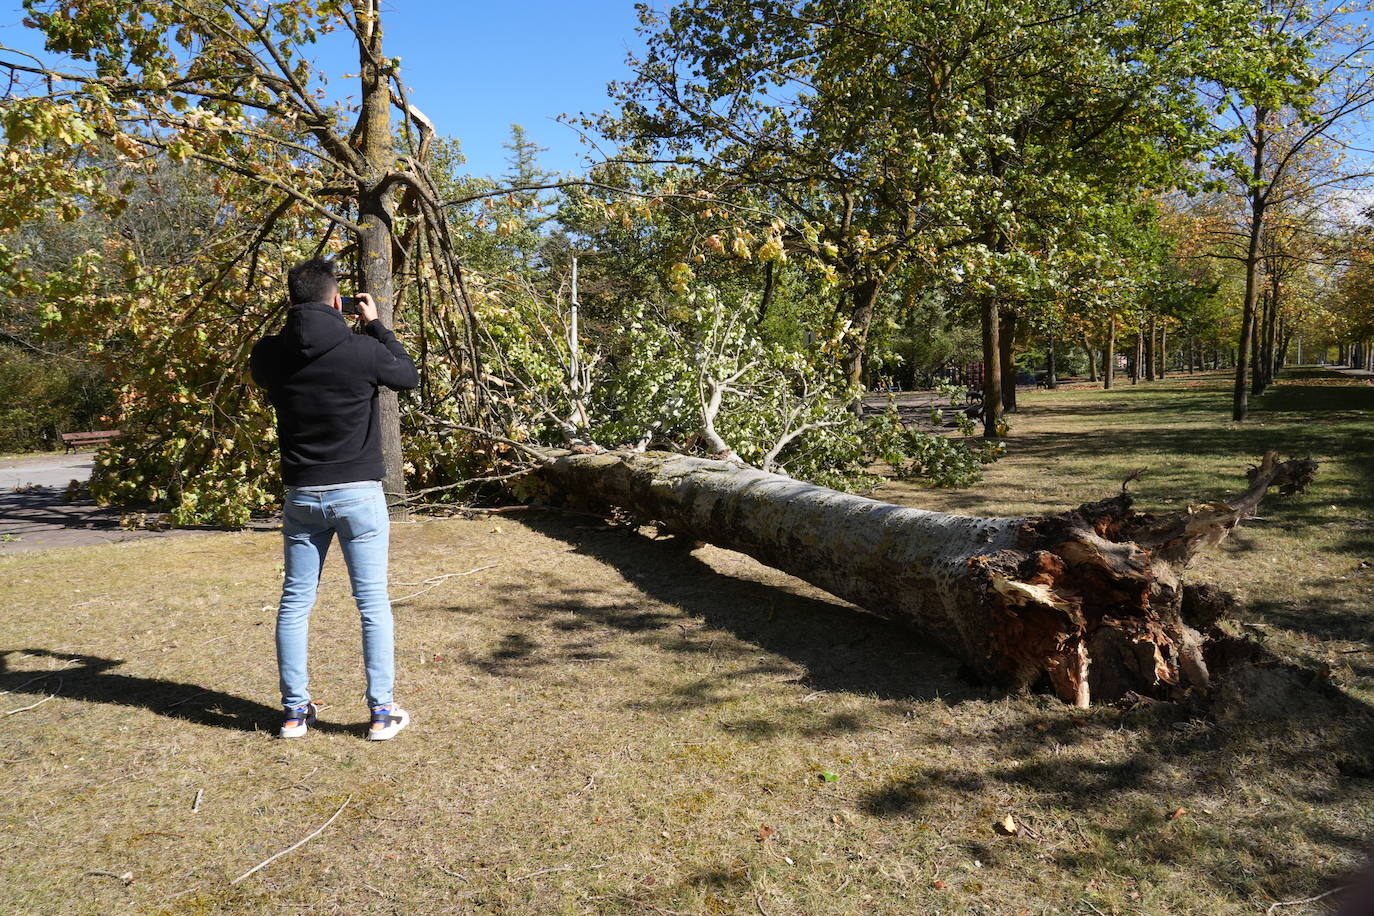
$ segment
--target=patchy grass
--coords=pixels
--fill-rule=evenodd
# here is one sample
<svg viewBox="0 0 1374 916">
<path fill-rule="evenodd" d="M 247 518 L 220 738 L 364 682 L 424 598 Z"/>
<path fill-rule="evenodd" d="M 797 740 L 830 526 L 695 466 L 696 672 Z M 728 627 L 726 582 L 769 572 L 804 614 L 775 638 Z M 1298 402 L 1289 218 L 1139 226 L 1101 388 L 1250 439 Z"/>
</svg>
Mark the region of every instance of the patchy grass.
<svg viewBox="0 0 1374 916">
<path fill-rule="evenodd" d="M 1146 506 L 1171 507 L 1240 490 L 1245 465 L 1269 447 L 1324 460 L 1318 487 L 1280 505 L 1197 564 L 1196 576 L 1240 591 L 1249 623 L 1284 651 L 1330 664 L 1345 695 L 1263 722 L 1199 720 L 1171 707 L 1073 711 L 1044 696 L 1002 697 L 961 681 L 955 665 L 920 640 L 736 554 L 711 548 L 694 551 L 538 511 L 484 521 L 422 520 L 394 531 L 393 582 L 398 624 L 399 696 L 416 716 L 413 727 L 389 744 L 364 742 L 356 618 L 338 557 L 330 557 L 313 626 L 312 678 L 323 722 L 306 740 L 277 741 L 272 621 L 281 570 L 277 534 L 217 534 L 0 558 L 8 612 L 0 621 L 0 713 L 56 697 L 4 718 L 0 913 L 504 913 L 508 914 L 1247 913 L 1335 888 L 1361 862 L 1374 803 L 1369 602 L 1373 548 L 1374 390 L 1309 374 L 1275 388 L 1244 427 L 1227 423 L 1225 378 L 1189 378 L 1113 391 L 1037 392 L 1025 396 L 1010 454 L 978 489 L 945 493 L 892 486 L 878 496 L 934 508 L 999 515 L 1052 511 L 1112 492 L 1130 469 L 1151 469 L 1136 486 Z M 228 881 L 320 826 L 348 799 L 348 808 L 318 837 L 235 886 Z M 1033 832 L 1001 837 L 992 826 L 1010 812 Z M 497 565 L 427 587 L 426 578 Z"/>
</svg>

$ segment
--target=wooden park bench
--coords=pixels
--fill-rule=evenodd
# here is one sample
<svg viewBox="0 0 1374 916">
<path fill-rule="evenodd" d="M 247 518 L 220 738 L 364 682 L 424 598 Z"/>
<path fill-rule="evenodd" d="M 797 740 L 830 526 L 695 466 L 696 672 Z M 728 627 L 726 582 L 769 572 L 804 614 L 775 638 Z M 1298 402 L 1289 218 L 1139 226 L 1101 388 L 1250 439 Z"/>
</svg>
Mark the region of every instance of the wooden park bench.
<svg viewBox="0 0 1374 916">
<path fill-rule="evenodd" d="M 120 430 L 105 430 L 103 431 L 93 431 L 64 433 L 60 436 L 68 452 L 73 452 L 84 447 L 98 447 L 109 443 L 122 434 Z"/>
</svg>

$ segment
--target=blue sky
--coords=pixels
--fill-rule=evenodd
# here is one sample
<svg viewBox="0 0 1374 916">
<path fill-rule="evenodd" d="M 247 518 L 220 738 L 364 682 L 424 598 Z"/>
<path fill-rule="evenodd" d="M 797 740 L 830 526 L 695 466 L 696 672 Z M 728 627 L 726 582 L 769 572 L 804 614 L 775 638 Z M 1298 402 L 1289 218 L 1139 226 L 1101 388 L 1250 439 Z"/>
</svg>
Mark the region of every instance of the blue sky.
<svg viewBox="0 0 1374 916">
<path fill-rule="evenodd" d="M 470 0 L 389 0 L 384 6 L 385 53 L 402 58 L 402 75 L 415 103 L 432 119 L 440 133 L 459 138 L 471 173 L 498 175 L 504 171 L 511 123 L 523 124 L 530 139 L 549 149 L 539 159 L 544 168 L 557 171 L 581 171 L 587 150 L 575 131 L 554 121 L 561 113 L 596 112 L 608 107 L 606 83 L 627 76 L 626 55 L 641 46 L 635 31 L 638 20 L 633 0 L 519 0 L 508 3 L 481 3 Z M 0 44 L 42 54 L 36 33 L 19 25 L 24 15 L 19 2 L 5 0 L 0 21 Z M 317 62 L 330 79 L 330 92 L 342 96 L 351 90 L 343 74 L 356 72 L 356 59 L 346 56 L 336 63 L 328 59 L 332 46 L 321 46 Z"/>
</svg>

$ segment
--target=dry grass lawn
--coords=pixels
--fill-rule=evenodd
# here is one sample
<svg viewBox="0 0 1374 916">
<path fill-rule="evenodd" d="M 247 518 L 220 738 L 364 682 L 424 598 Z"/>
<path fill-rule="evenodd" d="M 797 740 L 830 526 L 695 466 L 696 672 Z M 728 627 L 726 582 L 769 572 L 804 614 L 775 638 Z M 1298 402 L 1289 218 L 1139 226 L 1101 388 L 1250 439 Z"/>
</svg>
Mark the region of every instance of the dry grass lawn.
<svg viewBox="0 0 1374 916">
<path fill-rule="evenodd" d="M 580 517 L 536 511 L 476 521 L 425 519 L 395 529 L 392 597 L 422 593 L 397 604 L 399 697 L 414 714 L 413 727 L 389 744 L 365 742 L 357 623 L 339 557 L 331 556 L 312 626 L 312 680 L 323 721 L 305 740 L 278 741 L 272 625 L 280 574 L 279 535 L 235 532 L 1 558 L 0 753 L 0 914 L 915 914 L 1242 914 L 1338 888 L 1363 861 L 1374 811 L 1374 623 L 1368 615 L 1374 575 L 1374 388 L 1307 374 L 1278 386 L 1242 428 L 1226 422 L 1225 379 L 1204 376 L 1118 390 L 1028 393 L 1009 456 L 971 491 L 939 492 L 892 485 L 877 496 L 927 507 L 994 515 L 1052 511 L 1112 492 L 1129 469 L 1151 468 L 1136 487 L 1146 505 L 1165 507 L 1240 490 L 1245 466 L 1268 446 L 1324 459 L 1319 485 L 1308 495 L 1266 506 L 1265 517 L 1198 562 L 1194 575 L 1239 591 L 1251 629 L 1307 665 L 1327 664 L 1343 692 L 1262 719 L 1209 718 L 1179 707 L 1074 711 L 1045 696 L 1002 697 L 961 680 L 957 666 L 923 641 L 736 554 L 708 547 L 692 553 Z M 323 825 L 347 801 L 341 815 L 314 839 L 236 885 L 231 880 Z M 1020 836 L 999 836 L 993 824 L 1010 814 L 1030 829 Z"/>
</svg>

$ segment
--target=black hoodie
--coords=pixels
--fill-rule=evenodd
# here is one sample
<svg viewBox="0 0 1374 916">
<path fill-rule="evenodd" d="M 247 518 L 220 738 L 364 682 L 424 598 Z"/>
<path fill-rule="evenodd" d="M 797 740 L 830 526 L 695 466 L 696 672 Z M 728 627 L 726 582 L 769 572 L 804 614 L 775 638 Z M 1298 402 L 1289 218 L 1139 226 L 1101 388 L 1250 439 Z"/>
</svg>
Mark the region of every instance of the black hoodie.
<svg viewBox="0 0 1374 916">
<path fill-rule="evenodd" d="M 251 377 L 266 390 L 276 410 L 283 482 L 288 486 L 318 486 L 384 478 L 384 468 L 377 409 L 378 385 L 400 390 L 415 388 L 419 382 L 416 367 L 392 332 L 376 319 L 364 327 L 365 334 L 354 334 L 344 316 L 326 303 L 308 303 L 290 306 L 283 332 L 260 339 L 251 351 Z"/>
</svg>

